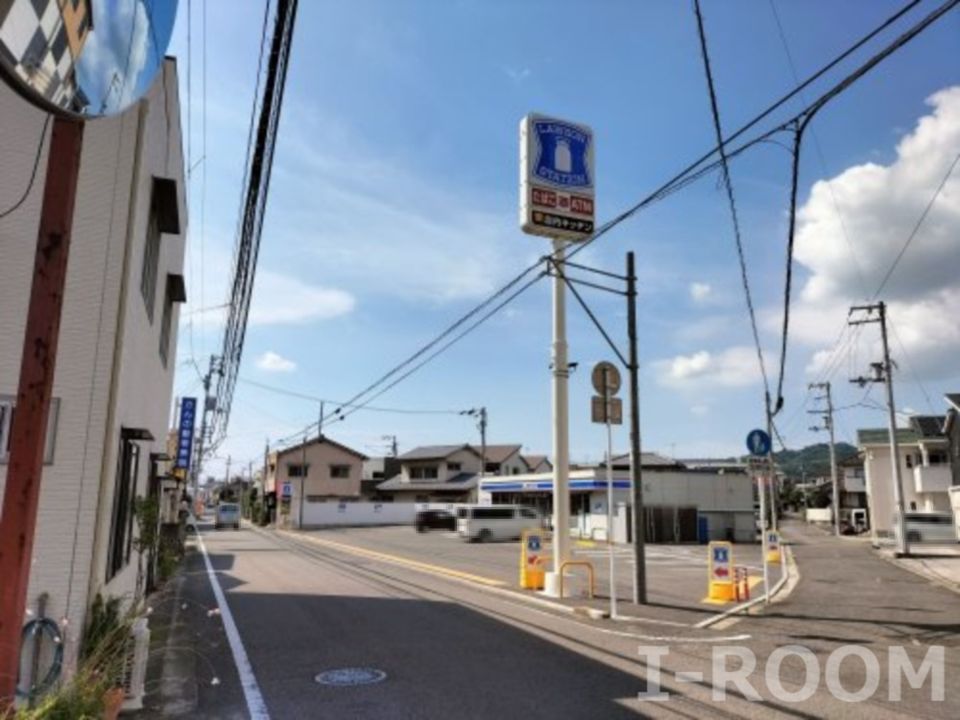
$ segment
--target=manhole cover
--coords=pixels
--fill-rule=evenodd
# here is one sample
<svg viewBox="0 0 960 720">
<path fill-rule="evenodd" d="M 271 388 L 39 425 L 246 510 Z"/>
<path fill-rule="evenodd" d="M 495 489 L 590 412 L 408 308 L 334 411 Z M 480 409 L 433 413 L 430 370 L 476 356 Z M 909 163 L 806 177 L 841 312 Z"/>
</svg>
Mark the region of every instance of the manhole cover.
<svg viewBox="0 0 960 720">
<path fill-rule="evenodd" d="M 387 675 L 384 671 L 373 668 L 342 668 L 323 672 L 315 676 L 315 681 L 320 684 L 335 686 L 352 686 L 378 683 L 386 679 Z"/>
</svg>

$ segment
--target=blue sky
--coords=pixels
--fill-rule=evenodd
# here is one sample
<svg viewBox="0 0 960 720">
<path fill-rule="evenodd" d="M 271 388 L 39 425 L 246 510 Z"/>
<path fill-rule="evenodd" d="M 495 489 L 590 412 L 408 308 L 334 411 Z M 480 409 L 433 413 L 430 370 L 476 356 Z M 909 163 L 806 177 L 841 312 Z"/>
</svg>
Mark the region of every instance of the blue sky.
<svg viewBox="0 0 960 720">
<path fill-rule="evenodd" d="M 228 453 L 236 464 L 256 458 L 262 446 L 316 419 L 318 404 L 268 392 L 247 380 L 341 401 L 350 397 L 548 249 L 546 240 L 522 234 L 517 226 L 518 122 L 527 112 L 538 111 L 589 124 L 595 131 L 598 220 L 607 219 L 642 197 L 712 145 L 713 132 L 692 7 L 688 2 L 358 2 L 302 2 L 300 8 L 263 238 L 252 317 L 227 441 L 209 468 L 216 474 Z M 778 423 L 790 446 L 816 441 L 804 408 L 806 384 L 832 369 L 837 406 L 856 404 L 865 395 L 846 380 L 865 371 L 876 350 L 875 331 L 865 330 L 824 361 L 843 327 L 845 308 L 877 285 L 960 147 L 960 93 L 940 92 L 960 84 L 960 14 L 954 12 L 829 105 L 816 119 L 802 159 L 795 295 L 797 322 L 787 357 L 786 404 Z M 682 457 L 739 453 L 748 430 L 763 423 L 763 403 L 724 193 L 712 175 L 624 223 L 580 255 L 591 264 L 620 271 L 627 249 L 636 252 L 639 274 L 642 434 L 645 448 Z M 198 394 L 199 382 L 190 358 L 201 364 L 219 348 L 221 315 L 196 310 L 223 303 L 234 236 L 263 5 L 208 4 L 206 154 L 190 182 L 189 299 L 179 341 L 178 394 Z M 550 286 L 544 281 L 460 343 L 373 404 L 402 409 L 458 409 L 487 405 L 490 442 L 520 442 L 531 452 L 550 452 Z M 888 286 L 899 341 L 897 403 L 901 410 L 942 411 L 942 394 L 960 388 L 960 321 L 946 317 L 960 299 L 960 283 L 935 271 L 959 264 L 960 187 L 954 174 Z M 732 130 L 795 85 L 769 1 L 703 2 L 703 9 L 724 128 Z M 775 376 L 783 285 L 789 157 L 781 146 L 765 143 L 735 162 L 732 171 L 768 369 Z M 775 2 L 798 75 L 804 77 L 894 12 L 900 3 Z M 360 412 L 327 428 L 328 434 L 371 455 L 383 451 L 383 435 L 397 435 L 402 451 L 420 444 L 476 441 L 478 433 L 469 417 Z M 571 382 L 571 447 L 575 459 L 599 459 L 604 449 L 603 431 L 589 423 L 589 366 L 612 355 L 572 299 L 569 314 L 570 359 L 581 363 Z M 187 3 L 181 3 L 171 51 L 180 59 L 182 112 L 192 109 L 189 152 L 195 164 L 203 154 L 202 3 L 194 3 L 192 76 L 188 101 Z M 625 337 L 625 307 L 620 299 L 590 292 L 589 299 L 609 330 Z M 837 416 L 840 438 L 851 440 L 856 427 L 883 425 L 882 411 L 856 406 Z M 915 21 L 938 5 L 926 1 L 906 21 Z M 841 76 L 835 74 L 806 93 L 808 100 Z M 614 441 L 626 448 L 625 427 Z M 878 386 L 866 404 L 883 398 Z"/>
</svg>

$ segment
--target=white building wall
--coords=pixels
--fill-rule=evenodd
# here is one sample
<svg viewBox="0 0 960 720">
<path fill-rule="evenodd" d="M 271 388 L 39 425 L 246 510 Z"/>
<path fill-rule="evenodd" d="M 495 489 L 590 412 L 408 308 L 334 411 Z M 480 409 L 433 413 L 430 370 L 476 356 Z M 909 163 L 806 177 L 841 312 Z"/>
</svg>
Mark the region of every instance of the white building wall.
<svg viewBox="0 0 960 720">
<path fill-rule="evenodd" d="M 892 533 L 895 498 L 889 447 L 885 446 L 868 446 L 865 451 L 864 471 L 871 523 L 881 536 Z M 917 493 L 913 467 L 907 467 L 906 457 L 909 452 L 915 460 L 912 464 L 916 467 L 918 458 L 925 457 L 918 444 L 901 443 L 899 447 L 900 451 L 900 467 L 905 507 L 908 513 L 915 502 L 915 512 L 948 512 L 950 508 L 949 499 L 946 491 Z M 922 466 L 923 472 L 936 471 L 940 466 Z M 936 446 L 936 449 L 946 448 L 946 444 Z"/>
<path fill-rule="evenodd" d="M 27 607 L 35 608 L 38 594 L 49 593 L 48 615 L 68 619 L 68 663 L 82 628 L 90 593 L 101 590 L 115 479 L 116 450 L 120 423 L 149 428 L 157 441 L 143 444 L 137 494 L 144 494 L 150 452 L 164 451 L 176 354 L 177 305 L 172 320 L 169 368 L 159 368 L 159 327 L 163 298 L 159 300 L 153 327 L 148 329 L 140 315 L 130 310 L 123 321 L 120 345 L 126 353 L 118 377 L 114 423 L 106 429 L 116 341 L 124 249 L 128 238 L 128 212 L 140 111 L 140 105 L 119 116 L 88 122 L 85 131 L 53 391 L 60 404 L 53 464 L 44 467 Z M 22 207 L 0 220 L 0 377 L 0 395 L 16 393 L 44 181 L 49 130 L 34 185 Z M 134 255 L 127 274 L 133 310 L 143 309 L 139 289 L 139 263 L 145 238 L 150 174 L 176 178 L 181 186 L 181 230 L 185 230 L 186 210 L 183 204 L 180 127 L 166 129 L 167 114 L 175 124 L 180 113 L 175 66 L 166 64 L 167 93 L 158 81 L 143 104 L 145 124 L 141 173 L 135 185 L 141 195 L 129 229 Z M 44 117 L 0 84 L 0 209 L 10 207 L 23 191 L 31 171 Z M 158 292 L 163 292 L 167 272 L 182 273 L 183 237 L 164 236 L 158 272 Z M 108 594 L 123 595 L 134 590 L 135 562 L 104 588 Z M 5 485 L 7 465 L 0 465 L 0 489 Z"/>
</svg>

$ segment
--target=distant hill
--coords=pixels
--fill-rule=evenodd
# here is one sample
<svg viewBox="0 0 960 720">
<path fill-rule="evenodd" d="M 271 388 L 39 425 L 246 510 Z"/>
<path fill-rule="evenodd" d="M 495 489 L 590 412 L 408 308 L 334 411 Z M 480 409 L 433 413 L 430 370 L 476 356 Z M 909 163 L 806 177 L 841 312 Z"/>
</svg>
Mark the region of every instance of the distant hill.
<svg viewBox="0 0 960 720">
<path fill-rule="evenodd" d="M 774 453 L 776 462 L 788 478 L 799 480 L 805 475 L 809 478 L 820 476 L 830 476 L 829 447 L 825 442 L 808 446 L 798 450 L 785 450 Z M 851 455 L 855 455 L 858 449 L 847 443 L 841 442 L 836 444 L 836 456 L 838 462 Z"/>
</svg>

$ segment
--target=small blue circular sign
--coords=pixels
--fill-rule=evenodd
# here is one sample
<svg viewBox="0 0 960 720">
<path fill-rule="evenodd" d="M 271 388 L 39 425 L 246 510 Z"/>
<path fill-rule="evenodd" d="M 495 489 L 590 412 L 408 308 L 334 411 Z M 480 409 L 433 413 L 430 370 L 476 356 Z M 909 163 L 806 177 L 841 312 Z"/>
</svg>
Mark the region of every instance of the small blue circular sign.
<svg viewBox="0 0 960 720">
<path fill-rule="evenodd" d="M 769 435 L 764 431 L 760 429 L 754 429 L 748 435 L 746 439 L 747 448 L 751 454 L 761 456 L 766 455 L 770 452 L 771 446 L 771 440 Z"/>
</svg>

